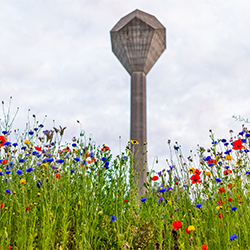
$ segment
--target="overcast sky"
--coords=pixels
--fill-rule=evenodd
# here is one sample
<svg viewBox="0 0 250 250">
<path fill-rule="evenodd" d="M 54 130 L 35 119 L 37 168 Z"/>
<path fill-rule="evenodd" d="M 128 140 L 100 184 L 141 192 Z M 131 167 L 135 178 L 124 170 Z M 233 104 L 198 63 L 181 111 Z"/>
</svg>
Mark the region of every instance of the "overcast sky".
<svg viewBox="0 0 250 250">
<path fill-rule="evenodd" d="M 79 136 L 79 125 L 76 121 L 80 121 L 87 135 L 91 133 L 97 145 L 105 144 L 109 146 L 115 157 L 119 152 L 119 135 L 121 138 L 123 152 L 130 136 L 130 76 L 111 51 L 110 30 L 124 16 L 137 9 L 141 10 L 155 16 L 167 29 L 167 48 L 147 76 L 147 119 L 148 163 L 151 168 L 155 156 L 159 156 L 159 162 L 154 169 L 159 170 L 167 167 L 165 159 L 169 157 L 167 139 L 180 144 L 185 157 L 189 157 L 189 149 L 195 151 L 198 144 L 207 148 L 211 145 L 208 129 L 212 128 L 218 138 L 229 138 L 229 130 L 233 129 L 235 133 L 240 132 L 242 123 L 232 120 L 232 115 L 241 115 L 249 118 L 250 102 L 249 94 L 250 90 L 250 28 L 250 1 L 212 0 L 187 1 L 173 0 L 128 0 L 124 1 L 118 0 L 21 0 L 11 1 L 0 0 L 0 99 L 7 103 L 11 95 L 13 97 L 11 114 L 14 114 L 16 107 L 21 107 L 13 128 L 23 129 L 27 120 L 27 110 L 31 109 L 31 115 L 35 114 L 40 122 L 47 115 L 45 129 L 52 129 L 54 119 L 57 126 L 67 126 L 64 140 L 70 141 L 73 136 Z"/>
</svg>

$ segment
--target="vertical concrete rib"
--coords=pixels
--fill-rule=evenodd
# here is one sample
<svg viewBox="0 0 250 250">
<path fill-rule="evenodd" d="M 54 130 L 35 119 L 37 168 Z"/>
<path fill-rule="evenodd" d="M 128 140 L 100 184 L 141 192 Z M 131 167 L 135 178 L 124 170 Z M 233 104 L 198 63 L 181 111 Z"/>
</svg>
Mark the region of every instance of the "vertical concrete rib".
<svg viewBox="0 0 250 250">
<path fill-rule="evenodd" d="M 131 110 L 130 114 L 131 118 L 130 129 L 130 136 L 131 140 L 135 140 L 140 143 L 137 145 L 133 145 L 132 148 L 135 157 L 135 161 L 134 168 L 136 173 L 134 178 L 137 179 L 139 173 L 140 175 L 138 183 L 138 187 L 142 187 L 146 179 L 147 173 L 147 162 L 146 145 L 143 143 L 147 141 L 146 120 L 147 122 L 146 115 L 146 77 L 145 73 L 141 71 L 132 72 L 131 79 Z M 141 188 L 140 194 L 145 193 L 145 188 Z"/>
</svg>

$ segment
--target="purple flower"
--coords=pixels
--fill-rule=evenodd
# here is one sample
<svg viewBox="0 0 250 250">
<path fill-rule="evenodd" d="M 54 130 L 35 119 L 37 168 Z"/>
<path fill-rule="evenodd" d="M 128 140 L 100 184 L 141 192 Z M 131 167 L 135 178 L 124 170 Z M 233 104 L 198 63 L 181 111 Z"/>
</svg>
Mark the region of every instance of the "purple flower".
<svg viewBox="0 0 250 250">
<path fill-rule="evenodd" d="M 163 202 L 163 197 L 160 197 L 158 201 L 159 204 L 162 200 Z"/>
<path fill-rule="evenodd" d="M 159 176 L 163 174 L 162 173 L 161 171 L 159 172 L 158 173 Z"/>
<path fill-rule="evenodd" d="M 179 200 L 179 196 L 177 196 L 177 200 Z"/>
</svg>

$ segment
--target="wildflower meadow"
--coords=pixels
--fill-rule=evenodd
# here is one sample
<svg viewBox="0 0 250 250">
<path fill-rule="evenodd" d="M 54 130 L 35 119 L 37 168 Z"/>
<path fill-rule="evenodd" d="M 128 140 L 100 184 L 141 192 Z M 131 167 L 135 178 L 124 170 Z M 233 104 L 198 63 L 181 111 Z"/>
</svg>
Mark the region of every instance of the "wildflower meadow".
<svg viewBox="0 0 250 250">
<path fill-rule="evenodd" d="M 230 249 L 250 249 L 250 222 L 249 217 L 250 207 L 250 169 L 249 165 L 250 131 L 244 126 L 235 135 L 232 130 L 226 138 L 215 139 L 215 134 L 210 129 L 211 148 L 207 149 L 199 146 L 196 153 L 187 158 L 182 155 L 181 146 L 177 144 L 172 145 L 170 139 L 168 143 L 171 156 L 167 168 L 157 172 L 150 168 L 147 173 L 147 180 L 144 184 L 147 190 L 144 196 L 139 195 L 133 169 L 134 160 L 130 145 L 138 143 L 133 139 L 119 156 L 114 157 L 108 145 L 96 146 L 92 139 L 86 137 L 84 130 L 80 129 L 79 138 L 73 137 L 72 141 L 64 144 L 62 138 L 66 127 L 45 128 L 42 122 L 38 122 L 33 114 L 33 122 L 28 122 L 24 133 L 12 129 L 13 121 L 5 112 L 3 103 L 4 118 L 1 122 L 0 149 L 0 249 L 89 249 L 201 249 L 225 250 Z"/>
</svg>

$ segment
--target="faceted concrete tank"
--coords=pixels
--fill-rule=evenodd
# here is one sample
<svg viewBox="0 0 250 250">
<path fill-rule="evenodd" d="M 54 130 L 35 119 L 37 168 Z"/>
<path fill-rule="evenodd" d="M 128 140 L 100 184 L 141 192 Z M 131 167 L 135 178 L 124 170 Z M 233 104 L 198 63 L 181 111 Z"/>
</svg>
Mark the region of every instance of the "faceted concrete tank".
<svg viewBox="0 0 250 250">
<path fill-rule="evenodd" d="M 114 27 L 111 31 L 111 36 L 112 50 L 122 64 L 130 75 L 136 71 L 141 71 L 147 74 L 163 52 L 166 48 L 166 30 L 164 26 L 153 16 L 139 10 L 136 10 L 131 13 L 120 19 L 120 20 Z"/>
<path fill-rule="evenodd" d="M 130 128 L 130 139 L 139 142 L 139 145 L 132 145 L 131 149 L 134 153 L 135 163 L 134 162 L 135 180 L 140 175 L 137 187 L 138 187 L 140 194 L 144 194 L 146 190 L 143 186 L 147 176 L 147 162 L 146 145 L 143 143 L 147 142 L 146 95 L 146 76 L 157 60 L 166 48 L 166 31 L 163 25 L 153 16 L 139 10 L 135 10 L 121 19 L 114 27 L 111 31 L 111 36 L 112 50 L 122 64 L 131 76 L 131 111 L 130 115 L 131 119 Z"/>
</svg>

